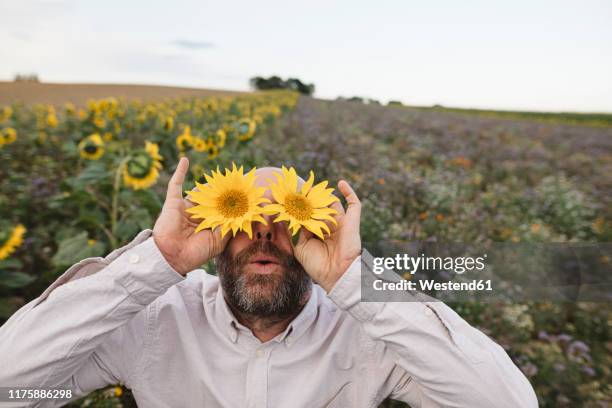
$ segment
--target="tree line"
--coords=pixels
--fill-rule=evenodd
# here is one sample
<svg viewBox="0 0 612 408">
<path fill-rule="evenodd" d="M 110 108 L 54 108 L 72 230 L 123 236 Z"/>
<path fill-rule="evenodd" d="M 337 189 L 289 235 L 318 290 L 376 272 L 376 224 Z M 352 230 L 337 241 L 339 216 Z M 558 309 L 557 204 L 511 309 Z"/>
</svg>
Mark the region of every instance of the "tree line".
<svg viewBox="0 0 612 408">
<path fill-rule="evenodd" d="M 286 89 L 289 90 L 296 91 L 304 95 L 313 95 L 315 91 L 315 85 L 311 83 L 309 84 L 303 82 L 299 79 L 295 78 L 289 78 L 285 80 L 277 76 L 272 76 L 268 78 L 257 76 L 250 79 L 250 84 L 253 89 L 260 90 Z"/>
</svg>

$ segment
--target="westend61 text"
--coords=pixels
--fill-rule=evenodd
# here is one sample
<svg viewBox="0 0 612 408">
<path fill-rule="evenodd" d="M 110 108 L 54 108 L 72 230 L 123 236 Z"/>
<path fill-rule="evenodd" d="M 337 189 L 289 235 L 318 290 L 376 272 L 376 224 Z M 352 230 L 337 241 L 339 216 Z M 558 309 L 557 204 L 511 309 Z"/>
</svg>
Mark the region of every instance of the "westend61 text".
<svg viewBox="0 0 612 408">
<path fill-rule="evenodd" d="M 373 285 L 374 289 L 378 291 L 383 291 L 387 290 L 396 291 L 417 290 L 426 291 L 430 291 L 434 290 L 439 291 L 493 291 L 491 280 L 473 280 L 469 282 L 437 282 L 433 280 L 423 280 L 416 282 L 403 279 L 397 282 L 387 282 L 380 280 L 374 280 Z"/>
</svg>

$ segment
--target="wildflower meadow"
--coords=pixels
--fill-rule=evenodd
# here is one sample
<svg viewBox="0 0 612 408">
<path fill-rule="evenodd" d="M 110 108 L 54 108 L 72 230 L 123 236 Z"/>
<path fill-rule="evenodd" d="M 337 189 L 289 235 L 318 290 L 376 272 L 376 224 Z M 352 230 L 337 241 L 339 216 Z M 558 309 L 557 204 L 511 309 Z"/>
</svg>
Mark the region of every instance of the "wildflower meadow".
<svg viewBox="0 0 612 408">
<path fill-rule="evenodd" d="M 452 242 L 609 242 L 612 238 L 612 128 L 607 121 L 585 124 L 533 118 L 484 115 L 472 112 L 417 109 L 342 101 L 324 101 L 286 91 L 270 91 L 231 96 L 187 97 L 148 102 L 118 98 L 94 99 L 83 105 L 12 105 L 0 107 L 0 324 L 10 317 L 19 307 L 36 297 L 70 266 L 88 257 L 103 256 L 130 241 L 140 230 L 152 227 L 162 205 L 167 182 L 181 156 L 190 158 L 190 171 L 184 187 L 190 190 L 196 182 L 205 183 L 204 174 L 234 163 L 247 169 L 269 165 L 294 167 L 305 180 L 312 169 L 317 179 L 348 180 L 363 201 L 362 239 L 364 243 L 386 240 Z M 605 407 L 612 402 L 612 315 L 609 303 L 463 303 L 451 305 L 460 315 L 500 343 L 534 385 L 541 407 Z M 129 390 L 118 385 L 89 395 L 70 406 L 134 407 Z M 385 400 L 383 406 L 398 407 L 404 404 Z"/>
</svg>

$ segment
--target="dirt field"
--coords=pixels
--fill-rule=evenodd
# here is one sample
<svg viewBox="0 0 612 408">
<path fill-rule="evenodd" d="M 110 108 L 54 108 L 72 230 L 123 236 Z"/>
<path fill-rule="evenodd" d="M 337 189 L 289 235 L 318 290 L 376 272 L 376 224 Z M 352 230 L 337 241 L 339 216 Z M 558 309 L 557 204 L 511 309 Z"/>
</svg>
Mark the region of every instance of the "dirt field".
<svg viewBox="0 0 612 408">
<path fill-rule="evenodd" d="M 61 105 L 67 102 L 71 102 L 77 105 L 84 105 L 88 99 L 98 99 L 112 96 L 117 97 L 123 96 L 129 99 L 154 100 L 160 100 L 167 97 L 220 95 L 233 95 L 240 94 L 240 92 L 218 90 L 145 85 L 97 84 L 67 84 L 45 83 L 5 82 L 0 82 L 0 106 L 11 104 L 17 102 L 22 102 L 26 104 L 45 103 L 56 105 Z"/>
</svg>

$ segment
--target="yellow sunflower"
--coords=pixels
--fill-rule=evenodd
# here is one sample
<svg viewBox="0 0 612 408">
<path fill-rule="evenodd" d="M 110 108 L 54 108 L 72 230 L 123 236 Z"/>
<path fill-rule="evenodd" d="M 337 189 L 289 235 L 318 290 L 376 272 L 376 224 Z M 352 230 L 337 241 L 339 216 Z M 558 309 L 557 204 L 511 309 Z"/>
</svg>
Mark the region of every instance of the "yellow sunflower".
<svg viewBox="0 0 612 408">
<path fill-rule="evenodd" d="M 15 129 L 11 127 L 10 127 L 3 129 L 0 133 L 0 146 L 4 145 L 5 144 L 10 144 L 15 142 L 17 138 L 17 133 Z"/>
<path fill-rule="evenodd" d="M 76 109 L 75 105 L 69 102 L 64 105 L 65 112 L 67 116 L 74 116 L 76 112 Z"/>
<path fill-rule="evenodd" d="M 271 202 L 264 197 L 265 187 L 255 187 L 255 167 L 245 175 L 242 166 L 238 169 L 232 163 L 232 170 L 226 169 L 224 176 L 219 169 L 211 172 L 211 176 L 204 174 L 207 184 L 194 183 L 199 191 L 186 191 L 189 200 L 197 205 L 185 210 L 192 214 L 192 218 L 204 219 L 195 230 L 195 233 L 208 228 L 213 229 L 220 225 L 222 237 L 231 230 L 235 237 L 238 231 L 245 231 L 252 239 L 252 222 L 261 222 L 266 224 L 265 220 L 261 215 L 264 209 L 259 205 Z"/>
<path fill-rule="evenodd" d="M 205 151 L 206 151 L 208 155 L 207 157 L 210 161 L 214 159 L 219 155 L 219 151 L 220 151 L 219 147 L 212 138 L 208 138 L 206 142 L 205 141 L 206 145 Z"/>
<path fill-rule="evenodd" d="M 11 117 L 13 113 L 13 109 L 9 106 L 6 106 L 1 109 L 0 110 L 0 123 L 2 123 L 6 121 Z"/>
<path fill-rule="evenodd" d="M 99 116 L 97 117 L 95 117 L 93 122 L 94 124 L 97 128 L 102 129 L 106 126 L 106 120 L 103 118 Z"/>
<path fill-rule="evenodd" d="M 7 231 L 0 231 L 0 260 L 4 260 L 20 246 L 23 242 L 23 237 L 26 231 L 26 229 L 23 225 L 19 224 L 14 227 L 10 233 Z"/>
<path fill-rule="evenodd" d="M 197 136 L 192 138 L 192 145 L 194 150 L 198 152 L 203 152 L 207 151 L 208 145 L 205 140 Z"/>
<path fill-rule="evenodd" d="M 15 142 L 17 138 L 17 132 L 14 128 L 10 127 L 4 130 L 4 143 L 7 144 L 11 144 Z"/>
<path fill-rule="evenodd" d="M 324 221 L 328 221 L 337 224 L 333 216 L 338 211 L 328 206 L 339 200 L 333 193 L 334 188 L 327 188 L 328 180 L 313 186 L 315 174 L 311 171 L 308 179 L 299 190 L 298 186 L 298 175 L 293 167 L 287 169 L 284 165 L 281 170 L 282 174 L 275 173 L 278 182 L 269 184 L 276 203 L 265 205 L 265 214 L 278 214 L 274 222 L 288 221 L 292 236 L 296 234 L 302 226 L 323 240 L 324 236 L 323 231 L 330 233 L 330 229 Z"/>
<path fill-rule="evenodd" d="M 58 123 L 58 120 L 54 108 L 50 106 L 49 108 L 48 106 L 48 110 L 46 118 L 46 123 L 49 127 L 53 128 L 57 127 Z"/>
<path fill-rule="evenodd" d="M 87 137 L 82 140 L 78 145 L 81 157 L 85 159 L 92 160 L 97 160 L 101 158 L 105 150 L 104 146 L 104 142 L 101 137 L 98 133 L 94 133 Z"/>
<path fill-rule="evenodd" d="M 224 129 L 218 129 L 215 133 L 216 140 L 216 144 L 219 148 L 223 148 L 225 145 L 227 139 L 227 135 Z"/>
<path fill-rule="evenodd" d="M 169 115 L 164 118 L 163 115 L 160 115 L 160 120 L 161 118 L 163 128 L 167 131 L 171 131 L 174 127 L 174 119 L 172 115 Z"/>
<path fill-rule="evenodd" d="M 177 137 L 176 141 L 176 145 L 179 151 L 182 152 L 189 149 L 193 144 L 193 137 L 191 134 L 191 130 L 190 126 L 186 126 L 183 132 Z"/>
<path fill-rule="evenodd" d="M 155 184 L 159 177 L 159 171 L 162 167 L 161 162 L 163 159 L 159 152 L 159 148 L 157 144 L 146 141 L 144 150 L 137 151 L 124 165 L 123 170 L 123 180 L 126 185 L 132 187 L 134 190 L 145 189 Z"/>
<path fill-rule="evenodd" d="M 238 140 L 243 141 L 248 141 L 254 136 L 257 126 L 255 121 L 251 119 L 247 118 L 243 118 L 236 123 L 235 126 L 237 134 Z"/>
</svg>

